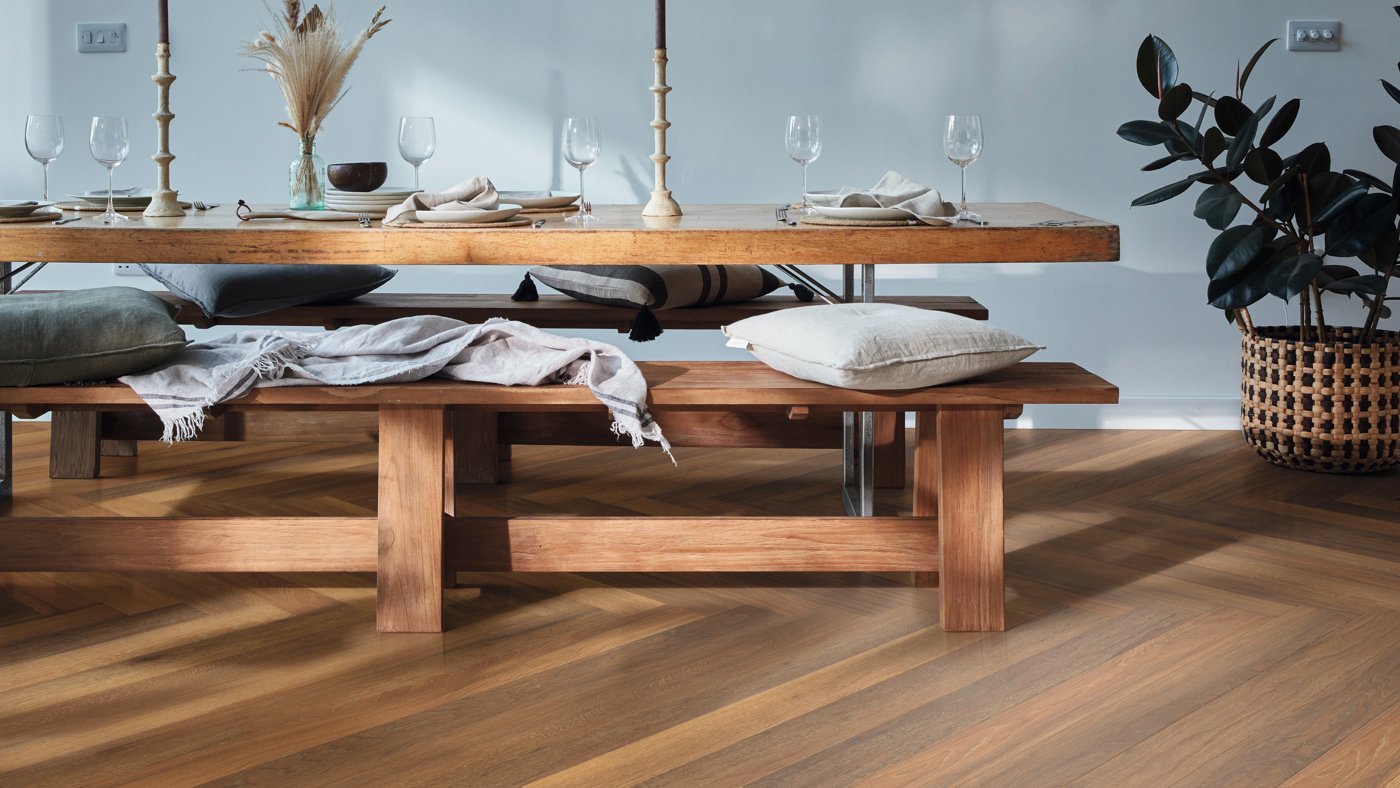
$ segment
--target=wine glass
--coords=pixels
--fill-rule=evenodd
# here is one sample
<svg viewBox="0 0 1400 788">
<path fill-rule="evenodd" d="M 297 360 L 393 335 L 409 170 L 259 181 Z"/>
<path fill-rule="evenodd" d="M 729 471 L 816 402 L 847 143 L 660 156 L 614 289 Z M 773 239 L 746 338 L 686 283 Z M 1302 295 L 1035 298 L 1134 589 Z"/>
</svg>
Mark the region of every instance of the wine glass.
<svg viewBox="0 0 1400 788">
<path fill-rule="evenodd" d="M 565 221 L 585 224 L 598 220 L 592 214 L 591 205 L 586 199 L 584 187 L 584 170 L 596 162 L 601 154 L 601 142 L 596 120 L 592 118 L 571 118 L 566 119 L 563 125 L 561 148 L 565 160 L 579 171 L 580 181 L 580 208 L 573 216 L 567 217 Z"/>
<path fill-rule="evenodd" d="M 980 115 L 949 115 L 947 123 L 947 128 L 944 140 L 944 150 L 950 161 L 959 166 L 961 173 L 961 201 L 957 218 L 959 222 L 967 221 L 979 224 L 984 223 L 981 216 L 968 210 L 966 191 L 966 168 L 980 157 L 983 147 L 983 139 Z"/>
<path fill-rule="evenodd" d="M 42 165 L 44 173 L 43 202 L 49 202 L 49 165 L 61 155 L 64 147 L 64 131 L 62 117 L 51 115 L 29 115 L 26 122 L 25 135 L 25 143 L 28 154 Z"/>
<path fill-rule="evenodd" d="M 400 121 L 399 140 L 400 155 L 414 167 L 415 179 L 415 190 L 420 189 L 419 166 L 434 155 L 436 147 L 435 122 L 433 117 L 423 117 L 402 117 Z"/>
<path fill-rule="evenodd" d="M 107 168 L 109 176 L 108 203 L 106 211 L 95 218 L 103 224 L 114 224 L 129 221 L 129 217 L 124 216 L 115 211 L 113 203 L 113 176 L 115 168 L 123 162 L 129 153 L 130 145 L 125 117 L 105 117 L 99 116 L 92 119 L 90 138 L 90 150 L 93 157 L 97 162 Z"/>
<path fill-rule="evenodd" d="M 806 216 L 815 212 L 807 198 L 808 189 L 807 166 L 818 159 L 821 153 L 821 118 L 815 115 L 794 115 L 789 117 L 786 135 L 787 155 L 802 166 L 803 178 L 803 198 L 798 211 Z"/>
</svg>

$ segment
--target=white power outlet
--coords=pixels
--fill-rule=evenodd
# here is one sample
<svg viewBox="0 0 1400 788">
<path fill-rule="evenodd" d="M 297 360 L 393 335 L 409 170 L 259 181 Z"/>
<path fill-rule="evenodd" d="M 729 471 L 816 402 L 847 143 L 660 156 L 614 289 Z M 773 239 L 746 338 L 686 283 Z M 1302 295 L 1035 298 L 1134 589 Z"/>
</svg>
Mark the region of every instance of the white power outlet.
<svg viewBox="0 0 1400 788">
<path fill-rule="evenodd" d="M 136 277 L 143 276 L 146 274 L 135 264 L 113 264 L 113 274 L 117 276 L 123 276 Z"/>
</svg>

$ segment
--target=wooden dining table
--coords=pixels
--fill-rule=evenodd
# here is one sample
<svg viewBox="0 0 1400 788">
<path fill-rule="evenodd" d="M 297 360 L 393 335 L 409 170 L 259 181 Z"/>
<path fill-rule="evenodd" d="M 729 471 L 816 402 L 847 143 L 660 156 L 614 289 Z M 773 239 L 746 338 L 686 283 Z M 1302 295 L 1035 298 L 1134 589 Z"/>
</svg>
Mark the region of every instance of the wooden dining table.
<svg viewBox="0 0 1400 788">
<path fill-rule="evenodd" d="M 542 226 L 457 229 L 430 226 L 392 227 L 371 223 L 261 219 L 242 222 L 230 205 L 177 218 L 141 218 L 117 225 L 101 225 L 90 216 L 58 227 L 48 222 L 0 224 L 0 295 L 9 291 L 12 266 L 23 262 L 82 263 L 253 264 L 526 265 L 708 264 L 713 265 L 770 265 L 819 285 L 803 266 L 842 265 L 842 285 L 824 292 L 843 301 L 870 301 L 875 295 L 879 265 L 1109 262 L 1119 260 L 1119 228 L 1113 224 L 1042 203 L 988 203 L 969 206 L 986 220 L 985 225 L 923 226 L 830 226 L 782 221 L 772 205 L 688 205 L 682 217 L 644 218 L 638 205 L 595 206 L 596 222 L 583 226 L 564 222 L 562 214 L 541 214 Z M 874 416 L 849 414 L 845 426 L 844 500 L 850 514 L 872 513 Z M 0 415 L 0 500 L 7 498 L 12 483 L 10 414 Z"/>
</svg>

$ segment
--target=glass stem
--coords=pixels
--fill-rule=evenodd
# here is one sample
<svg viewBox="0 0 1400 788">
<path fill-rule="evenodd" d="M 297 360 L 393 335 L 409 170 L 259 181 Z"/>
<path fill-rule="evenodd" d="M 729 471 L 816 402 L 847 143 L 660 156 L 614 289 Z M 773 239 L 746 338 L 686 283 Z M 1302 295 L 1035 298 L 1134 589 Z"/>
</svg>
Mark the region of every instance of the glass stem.
<svg viewBox="0 0 1400 788">
<path fill-rule="evenodd" d="M 115 213 L 113 195 L 113 186 L 114 166 L 109 166 L 107 167 L 109 174 L 109 191 L 107 209 L 107 214 L 110 215 Z"/>
<path fill-rule="evenodd" d="M 966 213 L 968 209 L 966 195 L 966 165 L 960 166 L 961 182 L 961 194 L 960 213 Z"/>
<path fill-rule="evenodd" d="M 579 200 L 580 206 L 580 214 L 590 214 L 589 206 L 586 198 L 584 184 L 584 168 L 579 167 L 580 189 L 580 196 Z"/>
<path fill-rule="evenodd" d="M 415 191 L 420 191 L 420 177 L 419 170 L 420 164 L 415 162 L 414 166 L 415 178 Z"/>
<path fill-rule="evenodd" d="M 48 202 L 49 196 L 49 162 L 44 160 L 43 165 L 44 178 L 43 199 L 44 202 Z"/>
<path fill-rule="evenodd" d="M 803 189 L 801 207 L 805 210 L 810 207 L 807 199 L 808 187 L 808 162 L 802 162 L 803 184 Z"/>
</svg>

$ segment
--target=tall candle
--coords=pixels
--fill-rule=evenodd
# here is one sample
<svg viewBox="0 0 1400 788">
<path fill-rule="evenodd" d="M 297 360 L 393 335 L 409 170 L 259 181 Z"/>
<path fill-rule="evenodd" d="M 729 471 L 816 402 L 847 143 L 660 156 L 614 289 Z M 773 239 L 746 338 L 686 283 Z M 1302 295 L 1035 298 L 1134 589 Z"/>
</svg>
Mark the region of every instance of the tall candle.
<svg viewBox="0 0 1400 788">
<path fill-rule="evenodd" d="M 656 0 L 656 49 L 666 49 L 666 0 Z"/>
<path fill-rule="evenodd" d="M 168 0 L 158 0 L 158 43 L 169 43 L 168 5 Z"/>
</svg>

